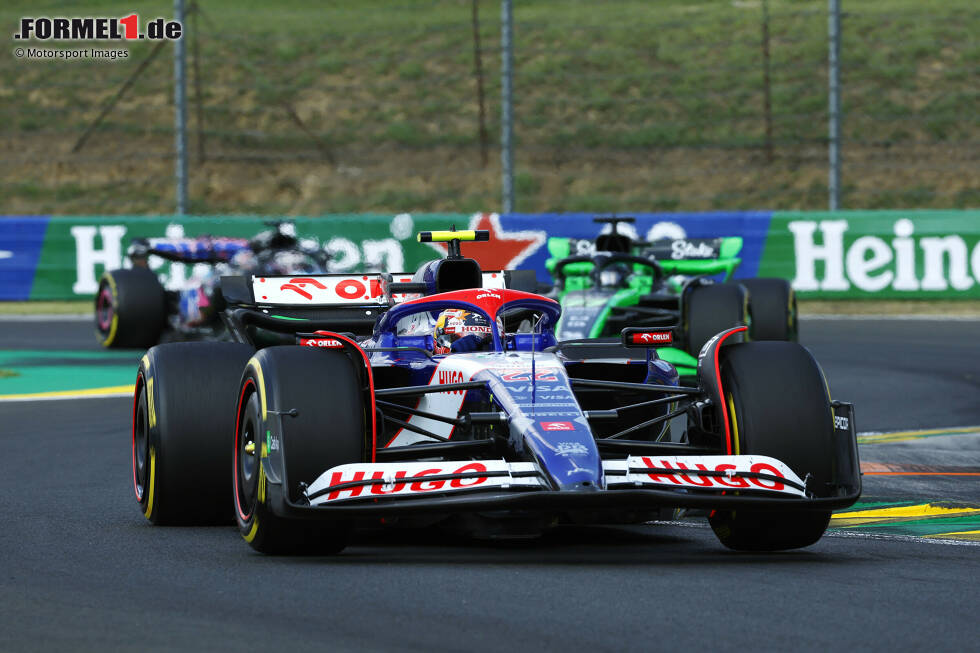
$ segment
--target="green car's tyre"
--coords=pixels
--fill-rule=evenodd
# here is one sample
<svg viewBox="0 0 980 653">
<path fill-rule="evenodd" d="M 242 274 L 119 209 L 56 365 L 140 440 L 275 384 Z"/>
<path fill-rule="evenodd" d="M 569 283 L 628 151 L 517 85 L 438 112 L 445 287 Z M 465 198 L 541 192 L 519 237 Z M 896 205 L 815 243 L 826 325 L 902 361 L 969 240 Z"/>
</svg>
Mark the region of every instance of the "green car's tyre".
<svg viewBox="0 0 980 653">
<path fill-rule="evenodd" d="M 352 359 L 343 352 L 292 346 L 277 346 L 260 350 L 249 362 L 241 381 L 234 455 L 234 481 L 235 513 L 241 535 L 257 551 L 269 554 L 301 555 L 338 553 L 346 546 L 350 529 L 346 522 L 292 519 L 275 514 L 269 504 L 267 466 L 273 463 L 268 456 L 272 443 L 280 450 L 288 486 L 281 489 L 294 504 L 301 501 L 301 483 L 311 483 L 325 470 L 338 465 L 370 460 L 372 444 L 364 408 L 364 383 Z M 283 417 L 273 411 L 293 411 L 295 416 Z M 310 379 L 329 380 L 329 384 L 311 383 Z"/>
<path fill-rule="evenodd" d="M 751 324 L 750 334 L 752 340 L 777 340 L 798 341 L 798 324 L 796 296 L 788 280 L 777 278 L 755 278 L 738 280 L 748 291 L 748 301 Z"/>
<path fill-rule="evenodd" d="M 96 336 L 101 345 L 107 348 L 149 348 L 157 343 L 166 324 L 166 303 L 165 290 L 154 273 L 145 267 L 107 271 L 101 276 L 95 302 Z"/>
<path fill-rule="evenodd" d="M 722 350 L 721 371 L 735 453 L 770 456 L 788 465 L 806 484 L 808 489 L 818 496 L 826 495 L 835 467 L 833 414 L 824 377 L 817 363 L 805 348 L 792 342 L 748 342 L 729 346 Z M 732 549 L 746 551 L 767 551 L 799 548 L 814 544 L 826 530 L 831 514 L 829 510 L 739 510 L 715 510 L 709 518 L 709 523 L 721 543 Z"/>
<path fill-rule="evenodd" d="M 227 524 L 232 522 L 231 499 L 228 483 L 238 383 L 245 365 L 253 351 L 251 346 L 236 343 L 196 342 L 164 344 L 151 348 L 142 359 L 138 370 L 133 411 L 132 475 L 134 488 L 141 512 L 151 522 L 158 525 L 196 525 Z"/>
<path fill-rule="evenodd" d="M 706 342 L 721 331 L 746 324 L 747 291 L 737 284 L 711 284 L 692 288 L 688 291 L 683 322 L 687 352 L 696 357 Z"/>
</svg>

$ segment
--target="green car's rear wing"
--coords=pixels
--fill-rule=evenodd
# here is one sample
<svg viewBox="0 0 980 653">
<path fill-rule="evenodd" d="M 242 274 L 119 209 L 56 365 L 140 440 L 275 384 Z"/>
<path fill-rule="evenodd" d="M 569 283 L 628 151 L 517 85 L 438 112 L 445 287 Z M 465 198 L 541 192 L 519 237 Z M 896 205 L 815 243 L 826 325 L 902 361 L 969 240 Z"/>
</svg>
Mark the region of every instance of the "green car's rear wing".
<svg viewBox="0 0 980 653">
<path fill-rule="evenodd" d="M 725 273 L 725 280 L 730 279 L 741 260 L 738 256 L 743 244 L 742 237 L 725 237 L 712 239 L 666 239 L 643 244 L 640 248 L 642 255 L 655 258 L 667 274 L 696 275 L 711 275 Z"/>
<path fill-rule="evenodd" d="M 657 261 L 667 275 L 713 275 L 724 273 L 726 280 L 730 279 L 741 260 L 738 256 L 743 244 L 742 237 L 726 237 L 711 239 L 667 239 L 650 242 L 635 242 L 632 253 Z M 562 260 L 572 256 L 588 256 L 595 253 L 594 241 L 563 237 L 551 237 L 547 242 L 550 257 L 546 262 L 547 269 L 554 276 L 555 267 Z M 583 261 L 568 264 L 563 267 L 562 274 L 567 279 L 589 276 L 594 268 L 593 262 Z"/>
</svg>

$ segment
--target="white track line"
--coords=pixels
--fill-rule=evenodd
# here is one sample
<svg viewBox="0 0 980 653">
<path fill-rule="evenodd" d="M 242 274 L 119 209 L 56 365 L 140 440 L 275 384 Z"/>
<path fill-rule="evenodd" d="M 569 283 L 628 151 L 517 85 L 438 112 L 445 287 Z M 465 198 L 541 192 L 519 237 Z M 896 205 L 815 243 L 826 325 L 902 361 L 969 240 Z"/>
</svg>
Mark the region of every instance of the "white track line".
<svg viewBox="0 0 980 653">
<path fill-rule="evenodd" d="M 980 541 L 935 538 L 934 537 L 862 532 L 858 531 L 844 530 L 838 530 L 831 525 L 823 537 L 852 538 L 882 540 L 935 544 L 941 544 L 957 546 L 980 546 Z"/>
<path fill-rule="evenodd" d="M 85 321 L 94 321 L 94 314 L 0 314 L 0 322 L 30 322 L 34 321 L 38 322 Z"/>
<path fill-rule="evenodd" d="M 956 315 L 924 314 L 873 315 L 839 314 L 811 314 L 807 315 L 799 315 L 798 319 L 803 321 L 814 320 L 843 320 L 866 321 L 949 321 L 980 321 L 980 314 Z"/>
<path fill-rule="evenodd" d="M 112 393 L 80 395 L 57 396 L 39 397 L 8 397 L 0 396 L 0 403 L 23 402 L 46 401 L 60 401 L 69 400 L 92 399 L 128 397 L 132 398 L 132 391 L 124 393 Z"/>
</svg>

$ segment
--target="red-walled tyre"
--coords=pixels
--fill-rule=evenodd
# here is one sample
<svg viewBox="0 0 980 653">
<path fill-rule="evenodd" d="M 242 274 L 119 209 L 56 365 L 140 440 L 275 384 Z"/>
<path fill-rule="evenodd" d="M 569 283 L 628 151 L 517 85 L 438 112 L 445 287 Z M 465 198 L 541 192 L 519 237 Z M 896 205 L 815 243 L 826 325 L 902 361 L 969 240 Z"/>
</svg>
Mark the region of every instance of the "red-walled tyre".
<svg viewBox="0 0 980 653">
<path fill-rule="evenodd" d="M 796 343 L 771 341 L 735 344 L 722 349 L 721 373 L 734 445 L 733 453 L 770 456 L 788 465 L 816 496 L 826 496 L 834 475 L 835 459 L 833 414 L 824 377 L 817 363 L 806 349 Z M 715 510 L 708 521 L 719 540 L 728 548 L 747 551 L 771 551 L 804 547 L 816 543 L 826 530 L 831 514 L 829 510 L 738 510 Z"/>
<path fill-rule="evenodd" d="M 298 519 L 280 516 L 273 507 L 273 501 L 284 497 L 296 505 L 303 502 L 302 488 L 332 466 L 370 460 L 374 444 L 369 434 L 369 415 L 365 414 L 365 383 L 359 365 L 343 352 L 292 346 L 277 346 L 261 350 L 250 360 L 241 380 L 233 461 L 235 512 L 240 532 L 252 548 L 263 553 L 285 555 L 333 554 L 342 550 L 347 544 L 350 528 L 347 522 Z M 295 410 L 295 417 L 281 414 Z"/>
</svg>

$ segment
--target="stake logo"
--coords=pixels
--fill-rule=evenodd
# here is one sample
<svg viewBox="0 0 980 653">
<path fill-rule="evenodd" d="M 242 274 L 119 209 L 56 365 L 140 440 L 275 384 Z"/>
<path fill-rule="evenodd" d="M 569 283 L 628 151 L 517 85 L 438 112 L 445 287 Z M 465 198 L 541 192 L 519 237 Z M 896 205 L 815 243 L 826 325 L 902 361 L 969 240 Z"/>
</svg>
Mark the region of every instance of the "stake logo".
<svg viewBox="0 0 980 653">
<path fill-rule="evenodd" d="M 123 40 L 176 40 L 182 37 L 183 27 L 180 22 L 159 18 L 147 21 L 145 31 L 140 30 L 140 18 L 136 13 L 120 18 L 96 17 L 76 18 L 52 17 L 24 17 L 20 19 L 20 29 L 12 36 L 16 40 L 63 41 L 100 41 Z"/>
</svg>

